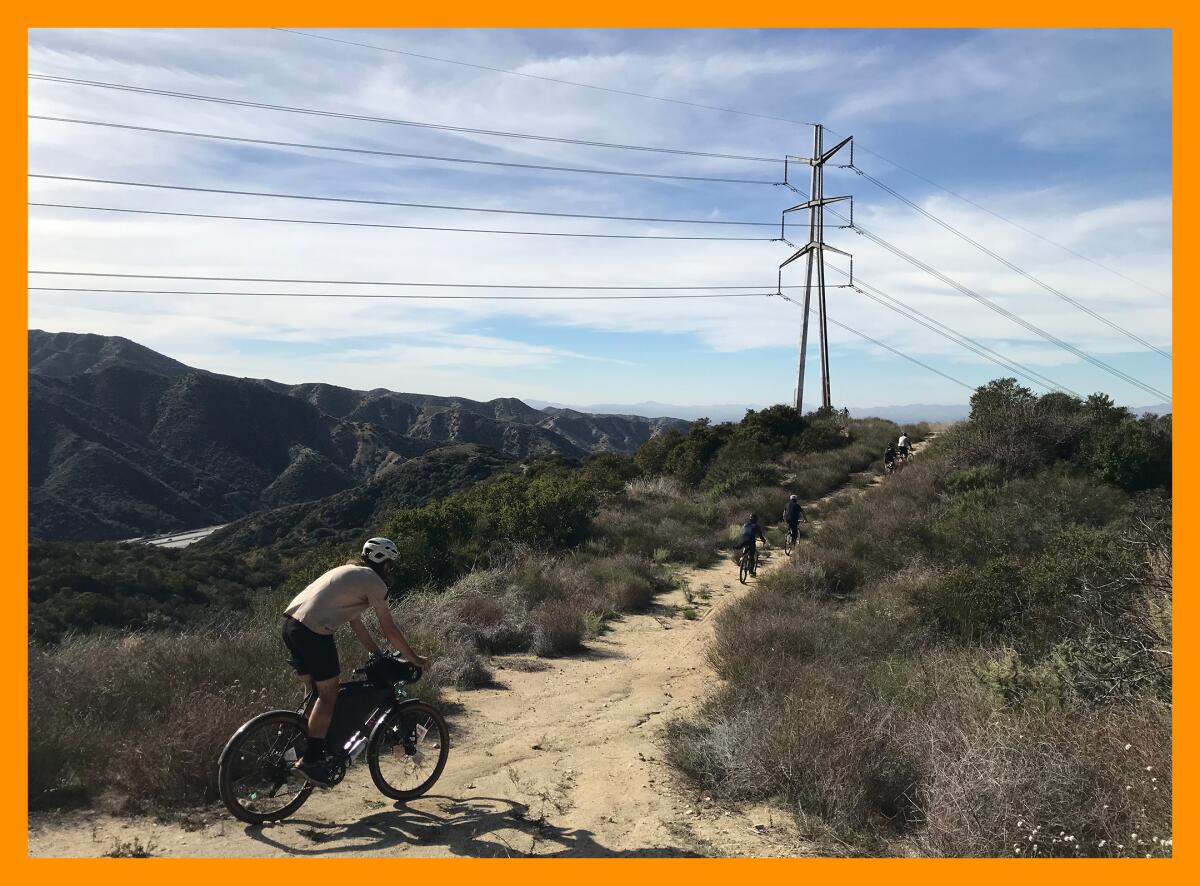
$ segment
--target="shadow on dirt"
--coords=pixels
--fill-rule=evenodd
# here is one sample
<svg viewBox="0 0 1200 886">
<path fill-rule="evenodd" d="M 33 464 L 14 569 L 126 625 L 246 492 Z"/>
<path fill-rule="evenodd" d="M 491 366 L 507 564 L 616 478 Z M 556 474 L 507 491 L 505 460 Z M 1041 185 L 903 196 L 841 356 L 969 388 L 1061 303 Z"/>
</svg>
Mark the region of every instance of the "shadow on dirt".
<svg viewBox="0 0 1200 886">
<path fill-rule="evenodd" d="M 506 799 L 487 797 L 454 798 L 437 795 L 424 797 L 410 805 L 396 803 L 394 809 L 374 814 L 349 824 L 293 819 L 274 826 L 249 826 L 244 831 L 249 838 L 292 856 L 315 856 L 373 852 L 396 848 L 401 855 L 408 846 L 444 846 L 451 855 L 470 857 L 701 857 L 698 852 L 673 846 L 616 851 L 599 844 L 590 830 L 561 828 L 531 813 L 527 805 Z"/>
</svg>

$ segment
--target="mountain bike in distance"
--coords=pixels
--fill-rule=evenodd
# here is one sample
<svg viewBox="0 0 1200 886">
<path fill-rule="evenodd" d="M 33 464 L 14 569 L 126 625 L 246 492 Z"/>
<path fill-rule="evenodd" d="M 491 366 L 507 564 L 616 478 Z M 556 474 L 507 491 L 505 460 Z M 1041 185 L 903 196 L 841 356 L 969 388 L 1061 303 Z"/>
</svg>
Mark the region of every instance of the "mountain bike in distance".
<svg viewBox="0 0 1200 886">
<path fill-rule="evenodd" d="M 799 530 L 798 525 L 794 528 L 789 525 L 785 527 L 784 550 L 785 556 L 789 556 L 795 548 L 799 537 Z"/>
<path fill-rule="evenodd" d="M 352 672 L 365 678 L 341 683 L 327 739 L 331 780 L 335 785 L 343 779 L 347 770 L 364 752 L 373 782 L 385 796 L 400 801 L 418 798 L 433 786 L 445 767 L 449 749 L 448 727 L 442 715 L 429 704 L 407 696 L 401 686 L 420 679 L 421 670 L 394 655 L 371 655 L 365 666 Z M 218 763 L 218 789 L 223 803 L 236 818 L 251 824 L 279 821 L 297 812 L 315 788 L 293 765 L 303 756 L 307 740 L 307 714 L 315 700 L 315 692 L 310 692 L 300 710 L 272 710 L 254 717 L 238 729 L 223 748 Z"/>
<path fill-rule="evenodd" d="M 756 575 L 757 555 L 757 544 L 752 540 L 750 544 L 743 548 L 739 564 L 739 580 L 742 584 L 746 583 L 747 577 Z"/>
</svg>

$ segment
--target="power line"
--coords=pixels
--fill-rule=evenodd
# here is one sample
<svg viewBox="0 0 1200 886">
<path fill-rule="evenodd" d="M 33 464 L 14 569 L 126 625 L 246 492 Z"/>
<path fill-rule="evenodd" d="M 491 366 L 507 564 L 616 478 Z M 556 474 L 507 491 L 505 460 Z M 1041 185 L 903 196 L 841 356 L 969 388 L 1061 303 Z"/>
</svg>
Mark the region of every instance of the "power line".
<svg viewBox="0 0 1200 886">
<path fill-rule="evenodd" d="M 523 296 L 453 295 L 423 295 L 396 293 L 313 293 L 289 292 L 168 290 L 162 289 L 115 289 L 107 288 L 30 286 L 28 291 L 63 292 L 140 295 L 175 295 L 300 298 L 346 298 L 420 300 L 478 300 L 501 301 L 578 301 L 601 300 L 664 300 L 742 298 L 760 298 L 778 294 L 773 292 L 750 293 L 713 293 L 561 296 L 557 295 L 539 296 Z"/>
<path fill-rule="evenodd" d="M 680 105 L 699 109 L 802 125 L 816 125 L 809 122 L 773 115 L 702 104 L 674 98 L 654 95 L 516 71 L 474 63 L 422 54 L 398 49 L 353 41 L 284 28 L 271 28 L 273 30 L 305 37 L 428 60 L 451 64 L 531 79 L 615 94 Z"/>
<path fill-rule="evenodd" d="M 848 287 L 870 299 L 941 336 L 1023 378 L 1050 391 L 1062 391 L 1080 397 L 1078 393 L 1021 363 L 998 352 L 979 341 L 949 326 L 861 279 L 853 279 Z M 830 269 L 850 279 L 850 273 L 830 264 Z"/>
<path fill-rule="evenodd" d="M 777 186 L 777 182 L 761 179 L 749 179 L 640 172 L 486 160 L 316 144 L 233 136 L 186 130 L 179 130 L 100 121 L 29 114 L 28 119 L 196 138 L 265 146 L 295 148 L 376 156 L 529 170 L 699 182 Z"/>
<path fill-rule="evenodd" d="M 330 118 L 403 126 L 448 132 L 602 148 L 749 162 L 782 163 L 779 158 L 751 156 L 675 148 L 608 142 L 468 127 L 299 107 L 124 84 L 30 73 L 27 78 L 34 80 L 190 100 L 234 106 Z"/>
<path fill-rule="evenodd" d="M 1049 391 L 1061 391 L 1080 397 L 1078 393 L 1023 364 L 996 351 L 978 340 L 959 331 L 859 278 L 851 279 L 849 288 L 958 345 Z M 850 275 L 846 270 L 830 265 L 830 269 L 849 279 Z"/>
<path fill-rule="evenodd" d="M 922 181 L 962 201 L 999 220 L 1071 255 L 1076 258 L 1091 264 L 1157 295 L 1169 298 L 1169 294 L 1130 277 L 1123 273 L 1041 234 L 907 167 L 859 143 L 857 148 Z M 831 132 L 835 131 L 826 127 Z"/>
<path fill-rule="evenodd" d="M 949 277 L 936 269 L 858 225 L 853 228 L 873 242 L 953 288 L 1047 341 L 1142 390 L 1169 401 L 1171 396 L 1137 379 L 1096 357 L 1067 342 Z"/>
<path fill-rule="evenodd" d="M 396 299 L 403 300 L 465 300 L 484 299 L 492 301 L 580 301 L 603 300 L 666 300 L 778 297 L 797 305 L 790 297 L 777 292 L 753 293 L 722 293 L 607 295 L 562 296 L 505 296 L 501 297 L 476 295 L 412 295 L 389 293 L 315 293 L 269 292 L 194 291 L 184 290 L 133 290 L 72 287 L 28 287 L 29 291 L 95 293 L 137 295 L 141 294 L 258 297 Z M 970 390 L 972 386 L 851 327 L 832 318 L 826 318 L 829 322 L 899 356 Z"/>
<path fill-rule="evenodd" d="M 1134 341 L 1166 358 L 1171 360 L 1171 354 L 1137 335 L 1128 329 L 1098 313 L 1089 307 L 1064 293 L 969 236 L 961 230 L 931 213 L 913 201 L 898 192 L 877 178 L 854 166 L 855 172 L 915 211 L 1043 289 Z"/>
<path fill-rule="evenodd" d="M 432 204 L 272 192 L 242 190 L 106 179 L 87 177 L 29 173 L 29 178 L 165 190 L 240 196 L 245 196 L 378 206 L 383 206 L 494 214 L 599 220 L 732 226 L 775 227 L 774 223 L 705 219 L 689 219 L 623 216 L 505 209 L 484 207 Z"/>
<path fill-rule="evenodd" d="M 1051 391 L 1058 390 L 1078 396 L 1078 394 L 1044 375 L 999 353 L 976 340 L 950 327 L 861 280 L 855 281 L 850 273 L 833 265 L 827 266 L 850 280 L 849 287 L 874 300 L 909 319 L 1020 376 Z M 798 194 L 808 197 L 803 191 L 789 184 L 789 188 Z M 845 216 L 831 208 L 831 213 L 847 222 Z M 867 292 L 863 288 L 873 290 L 878 297 Z M 800 288 L 779 286 L 779 288 Z"/>
<path fill-rule="evenodd" d="M 804 121 L 773 115 L 695 103 L 667 97 L 658 96 L 516 71 L 459 60 L 433 56 L 402 50 L 284 28 L 273 28 L 278 31 L 305 37 L 380 51 L 543 81 L 640 98 L 689 106 L 695 108 L 800 125 L 817 125 L 811 121 Z M 1167 294 L 1047 237 L 974 201 L 959 193 L 859 143 L 858 148 L 966 203 L 1061 250 L 1153 293 L 1166 297 Z M 837 132 L 830 127 L 826 127 L 831 134 Z"/>
<path fill-rule="evenodd" d="M 616 234 L 581 232 L 534 231 L 378 223 L 260 216 L 252 216 L 160 210 L 151 210 L 63 203 L 31 202 L 26 205 L 33 207 L 156 216 L 238 221 L 263 222 L 342 227 L 507 235 L 605 239 L 742 242 L 772 242 L 770 238 L 680 235 Z"/>
<path fill-rule="evenodd" d="M 826 321 L 836 326 L 854 334 L 908 361 L 937 374 L 942 377 L 969 390 L 975 391 L 975 387 L 952 376 L 916 358 L 910 356 L 883 342 L 853 328 L 826 315 Z M 776 296 L 782 298 L 803 310 L 803 306 L 798 302 L 788 296 L 775 292 Z M 809 313 L 816 313 L 815 307 Z"/>
<path fill-rule="evenodd" d="M 1150 394 L 1171 401 L 1170 395 L 1143 382 L 1044 330 L 982 295 L 966 287 L 929 265 L 857 224 L 850 223 L 850 228 L 901 258 L 1021 326 L 1031 332 Z M 830 213 L 845 222 L 851 221 L 835 209 L 829 208 Z M 789 183 L 789 188 L 799 194 L 805 193 Z M 1069 390 L 1055 384 L 1059 389 Z"/>
<path fill-rule="evenodd" d="M 180 280 L 214 282 L 242 282 L 323 285 L 382 286 L 427 288 L 558 290 L 652 291 L 659 290 L 713 291 L 734 290 L 756 290 L 760 292 L 767 290 L 771 285 L 603 285 L 599 284 L 577 285 L 465 283 L 315 279 L 265 277 L 211 276 L 52 270 L 37 269 L 26 271 L 30 275 L 75 276 L 132 279 Z"/>
<path fill-rule="evenodd" d="M 1078 393 L 1043 376 L 979 343 L 973 339 L 946 326 L 919 311 L 904 304 L 879 291 L 860 280 L 851 288 L 881 305 L 916 323 L 1019 376 L 1051 391 L 1061 391 L 1080 397 Z"/>
</svg>

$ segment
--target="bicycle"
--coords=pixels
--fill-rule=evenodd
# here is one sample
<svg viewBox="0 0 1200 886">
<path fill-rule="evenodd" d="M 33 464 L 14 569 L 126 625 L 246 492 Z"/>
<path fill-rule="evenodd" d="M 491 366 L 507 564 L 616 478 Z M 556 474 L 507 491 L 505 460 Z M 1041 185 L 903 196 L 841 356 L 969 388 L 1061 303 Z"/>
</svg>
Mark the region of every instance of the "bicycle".
<svg viewBox="0 0 1200 886">
<path fill-rule="evenodd" d="M 757 544 L 752 540 L 743 550 L 739 564 L 739 582 L 745 585 L 747 576 L 756 576 L 757 556 L 756 558 Z"/>
<path fill-rule="evenodd" d="M 795 548 L 799 538 L 799 529 L 798 525 L 794 529 L 790 525 L 785 528 L 784 548 L 785 556 L 789 556 Z"/>
<path fill-rule="evenodd" d="M 365 666 L 352 672 L 365 678 L 342 683 L 326 740 L 331 751 L 329 764 L 332 786 L 341 782 L 349 768 L 364 751 L 374 785 L 387 797 L 404 802 L 425 794 L 441 775 L 449 753 L 449 732 L 443 715 L 430 705 L 408 696 L 400 686 L 418 681 L 422 670 L 393 655 L 371 655 Z M 227 742 L 218 759 L 218 789 L 225 806 L 237 819 L 254 825 L 283 820 L 298 811 L 315 788 L 294 766 L 303 754 L 307 740 L 307 714 L 315 700 L 315 692 L 309 691 L 300 710 L 271 710 L 257 716 L 242 725 Z"/>
</svg>

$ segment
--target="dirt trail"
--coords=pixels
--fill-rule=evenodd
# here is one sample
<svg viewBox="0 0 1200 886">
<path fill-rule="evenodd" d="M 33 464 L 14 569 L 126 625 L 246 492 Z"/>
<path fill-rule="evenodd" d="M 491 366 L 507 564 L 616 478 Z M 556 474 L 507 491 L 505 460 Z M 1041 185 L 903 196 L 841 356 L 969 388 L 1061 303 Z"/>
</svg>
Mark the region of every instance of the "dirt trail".
<svg viewBox="0 0 1200 886">
<path fill-rule="evenodd" d="M 716 678 L 705 661 L 716 614 L 754 586 L 739 584 L 736 565 L 727 557 L 711 568 L 681 570 L 678 589 L 660 596 L 649 612 L 621 617 L 580 656 L 551 660 L 515 655 L 495 658 L 495 687 L 448 694 L 453 744 L 447 769 L 430 795 L 403 806 L 385 800 L 373 785 L 361 760 L 334 791 L 316 792 L 291 820 L 264 827 L 245 826 L 217 807 L 170 822 L 86 812 L 31 817 L 28 837 L 30 856 L 98 856 L 138 841 L 156 856 L 562 856 L 789 856 L 819 854 L 793 828 L 790 817 L 765 805 L 735 808 L 716 804 L 681 782 L 663 760 L 662 724 L 702 702 Z M 777 568 L 785 560 L 780 548 L 765 550 L 759 573 Z M 862 494 L 861 479 L 824 498 Z"/>
</svg>

